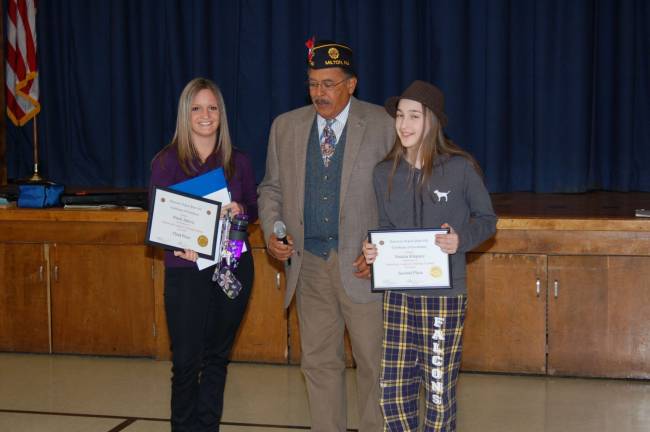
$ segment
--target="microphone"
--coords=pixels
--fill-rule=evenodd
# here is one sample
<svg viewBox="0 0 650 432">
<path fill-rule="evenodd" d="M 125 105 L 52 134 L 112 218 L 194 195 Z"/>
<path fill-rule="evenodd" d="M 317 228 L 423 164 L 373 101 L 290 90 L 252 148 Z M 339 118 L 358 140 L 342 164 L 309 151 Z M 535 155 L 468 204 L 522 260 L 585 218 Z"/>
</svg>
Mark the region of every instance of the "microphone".
<svg viewBox="0 0 650 432">
<path fill-rule="evenodd" d="M 282 241 L 285 245 L 289 243 L 288 242 L 285 223 L 282 221 L 276 221 L 274 224 L 273 229 L 273 233 L 276 237 L 278 240 Z M 291 265 L 291 258 L 288 258 L 287 263 L 289 265 Z"/>
</svg>

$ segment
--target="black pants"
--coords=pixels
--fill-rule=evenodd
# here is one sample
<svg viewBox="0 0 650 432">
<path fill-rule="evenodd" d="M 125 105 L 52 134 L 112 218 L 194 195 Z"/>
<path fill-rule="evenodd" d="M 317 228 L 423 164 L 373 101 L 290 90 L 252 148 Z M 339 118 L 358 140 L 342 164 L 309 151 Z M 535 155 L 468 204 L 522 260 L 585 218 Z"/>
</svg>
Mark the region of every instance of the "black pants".
<svg viewBox="0 0 650 432">
<path fill-rule="evenodd" d="M 218 431 L 223 408 L 223 399 L 229 355 L 251 293 L 254 274 L 252 254 L 248 252 L 242 255 L 239 265 L 235 273 L 243 287 L 238 297 L 230 300 L 211 279 L 215 267 L 199 271 L 195 268 L 167 268 L 165 276 L 165 305 L 168 327 L 172 348 L 172 364 L 171 421 L 173 432 Z"/>
</svg>

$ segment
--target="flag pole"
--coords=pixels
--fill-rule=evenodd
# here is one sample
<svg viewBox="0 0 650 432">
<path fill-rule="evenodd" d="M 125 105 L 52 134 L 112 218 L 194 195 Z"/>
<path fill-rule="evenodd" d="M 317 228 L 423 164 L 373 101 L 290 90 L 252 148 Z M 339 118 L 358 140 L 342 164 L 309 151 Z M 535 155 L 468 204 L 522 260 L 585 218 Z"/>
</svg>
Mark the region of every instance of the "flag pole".
<svg viewBox="0 0 650 432">
<path fill-rule="evenodd" d="M 33 118 L 33 166 L 34 166 L 32 175 L 27 182 L 34 183 L 38 182 L 42 182 L 46 179 L 40 176 L 38 169 L 38 161 L 39 163 L 38 154 L 38 142 L 37 121 L 37 114 Z"/>
</svg>

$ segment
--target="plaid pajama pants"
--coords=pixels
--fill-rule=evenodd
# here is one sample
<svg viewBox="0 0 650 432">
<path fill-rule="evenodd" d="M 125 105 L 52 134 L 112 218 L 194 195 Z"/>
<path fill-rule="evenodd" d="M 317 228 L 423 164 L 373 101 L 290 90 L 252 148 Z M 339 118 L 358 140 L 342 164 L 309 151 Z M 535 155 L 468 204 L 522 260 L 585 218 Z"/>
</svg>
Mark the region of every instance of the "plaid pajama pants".
<svg viewBox="0 0 650 432">
<path fill-rule="evenodd" d="M 456 387 L 462 352 L 462 336 L 467 300 L 466 296 L 450 297 L 427 297 L 390 291 L 384 295 L 384 332 L 381 380 L 381 396 L 380 403 L 386 423 L 384 431 L 418 431 L 420 384 L 424 382 L 426 398 L 425 432 L 452 432 L 456 430 Z"/>
</svg>

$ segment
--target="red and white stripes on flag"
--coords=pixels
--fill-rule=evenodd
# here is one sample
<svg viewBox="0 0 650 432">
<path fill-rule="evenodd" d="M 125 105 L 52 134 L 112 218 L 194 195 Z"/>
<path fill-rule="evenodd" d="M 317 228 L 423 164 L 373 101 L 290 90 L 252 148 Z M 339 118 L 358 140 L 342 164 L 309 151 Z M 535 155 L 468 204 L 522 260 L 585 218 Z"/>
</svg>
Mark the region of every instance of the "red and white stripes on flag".
<svg viewBox="0 0 650 432">
<path fill-rule="evenodd" d="M 37 50 L 36 35 L 36 0 L 8 0 L 8 5 L 6 67 L 6 94 L 7 114 L 15 125 L 21 126 L 38 114 L 40 110 L 36 54 Z"/>
</svg>

